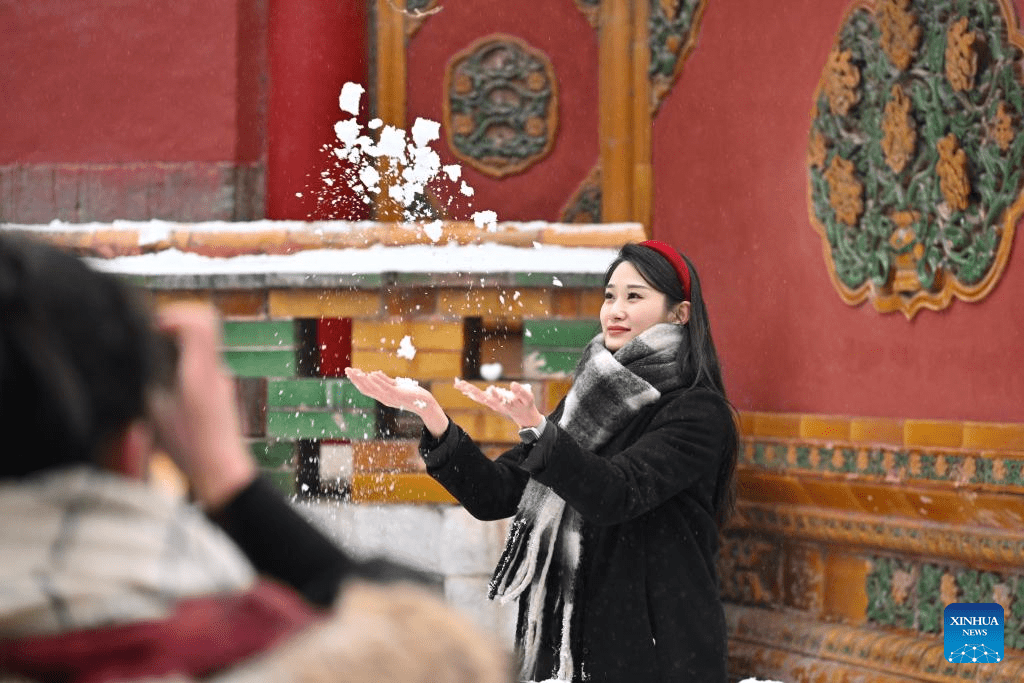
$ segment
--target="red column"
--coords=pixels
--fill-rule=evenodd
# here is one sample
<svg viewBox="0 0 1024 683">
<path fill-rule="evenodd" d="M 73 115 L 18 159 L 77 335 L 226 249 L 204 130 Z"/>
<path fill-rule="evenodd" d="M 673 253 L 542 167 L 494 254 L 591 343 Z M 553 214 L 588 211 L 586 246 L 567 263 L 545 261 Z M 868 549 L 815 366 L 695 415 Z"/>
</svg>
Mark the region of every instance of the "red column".
<svg viewBox="0 0 1024 683">
<path fill-rule="evenodd" d="M 351 201 L 325 206 L 317 201 L 318 191 L 325 187 L 319 176 L 323 170 L 332 170 L 331 158 L 322 148 L 334 140 L 333 125 L 342 115 L 338 105 L 338 97 L 343 83 L 353 81 L 368 87 L 368 33 L 366 3 L 362 0 L 269 0 L 269 38 L 270 84 L 268 133 L 267 218 L 292 220 L 364 218 L 369 214 L 361 203 Z"/>
</svg>

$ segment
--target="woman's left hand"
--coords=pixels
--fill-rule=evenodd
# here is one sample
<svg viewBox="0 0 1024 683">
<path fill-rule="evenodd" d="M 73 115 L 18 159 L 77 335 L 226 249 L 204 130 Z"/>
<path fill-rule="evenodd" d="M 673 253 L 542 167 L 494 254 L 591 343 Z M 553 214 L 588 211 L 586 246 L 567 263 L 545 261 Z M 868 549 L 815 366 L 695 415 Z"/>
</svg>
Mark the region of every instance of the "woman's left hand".
<svg viewBox="0 0 1024 683">
<path fill-rule="evenodd" d="M 537 426 L 543 421 L 544 417 L 536 408 L 534 397 L 530 388 L 517 382 L 512 382 L 509 389 L 504 389 L 491 385 L 483 390 L 472 384 L 457 378 L 454 383 L 455 388 L 472 400 L 487 407 L 511 420 L 520 428 Z"/>
</svg>

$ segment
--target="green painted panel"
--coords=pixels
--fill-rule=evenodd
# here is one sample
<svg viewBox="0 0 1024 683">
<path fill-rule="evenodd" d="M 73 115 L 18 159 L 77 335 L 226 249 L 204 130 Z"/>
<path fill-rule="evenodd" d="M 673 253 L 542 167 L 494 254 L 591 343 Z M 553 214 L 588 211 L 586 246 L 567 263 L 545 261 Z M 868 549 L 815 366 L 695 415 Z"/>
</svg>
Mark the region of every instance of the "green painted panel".
<svg viewBox="0 0 1024 683">
<path fill-rule="evenodd" d="M 374 413 L 343 413 L 321 412 L 279 411 L 268 411 L 267 416 L 267 436 L 285 439 L 339 439 L 362 440 L 376 438 L 376 418 Z"/>
<path fill-rule="evenodd" d="M 344 438 L 355 441 L 359 441 L 377 438 L 377 420 L 375 411 L 343 412 L 342 417 L 344 425 Z"/>
<path fill-rule="evenodd" d="M 523 345 L 532 347 L 567 348 L 584 348 L 600 330 L 599 322 L 592 320 L 546 320 L 523 320 Z"/>
<path fill-rule="evenodd" d="M 533 287 L 549 287 L 556 286 L 579 288 L 604 288 L 604 273 L 531 273 L 517 272 L 512 274 L 513 281 L 516 286 Z"/>
<path fill-rule="evenodd" d="M 293 496 L 296 492 L 295 473 L 291 470 L 283 469 L 272 470 L 262 469 L 260 474 L 277 487 L 286 496 Z"/>
<path fill-rule="evenodd" d="M 550 374 L 554 375 L 571 374 L 580 359 L 581 351 L 559 351 L 536 349 L 526 354 L 528 361 L 524 361 L 524 365 L 528 364 L 541 374 Z"/>
<path fill-rule="evenodd" d="M 284 379 L 267 381 L 267 407 L 280 407 L 285 406 L 300 407 L 328 407 L 326 381 L 318 378 L 309 379 Z"/>
<path fill-rule="evenodd" d="M 284 441 L 254 441 L 249 444 L 249 449 L 257 463 L 262 467 L 275 468 L 291 462 L 295 453 L 294 442 Z"/>
<path fill-rule="evenodd" d="M 328 390 L 330 398 L 330 405 L 342 410 L 355 409 L 374 409 L 376 406 L 376 401 L 364 395 L 348 380 L 337 380 L 332 382 Z"/>
<path fill-rule="evenodd" d="M 223 325 L 223 346 L 227 348 L 274 347 L 290 348 L 296 345 L 296 329 L 294 320 L 278 320 L 276 321 L 226 321 Z"/>
<path fill-rule="evenodd" d="M 295 374 L 296 364 L 294 349 L 279 351 L 244 351 L 230 350 L 222 352 L 225 362 L 232 373 L 240 377 L 288 377 Z"/>
</svg>

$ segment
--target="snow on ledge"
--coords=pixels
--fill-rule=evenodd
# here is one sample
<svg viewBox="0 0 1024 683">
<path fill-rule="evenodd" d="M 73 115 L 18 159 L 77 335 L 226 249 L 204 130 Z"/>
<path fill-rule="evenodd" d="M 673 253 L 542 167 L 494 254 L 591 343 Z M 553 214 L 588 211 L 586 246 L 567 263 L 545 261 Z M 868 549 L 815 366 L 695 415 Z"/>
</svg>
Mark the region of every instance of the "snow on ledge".
<svg viewBox="0 0 1024 683">
<path fill-rule="evenodd" d="M 537 273 L 602 274 L 622 243 L 646 239 L 639 223 L 587 224 L 563 224 L 540 222 L 504 222 L 483 229 L 470 222 L 394 223 L 332 221 L 322 222 L 278 221 L 180 223 L 154 220 L 75 224 L 55 221 L 45 225 L 3 224 L 0 229 L 28 233 L 68 248 L 98 268 L 115 273 L 138 276 L 207 275 L 352 275 L 388 273 Z"/>
<path fill-rule="evenodd" d="M 588 274 L 603 273 L 616 255 L 616 249 L 540 245 L 536 247 L 524 248 L 497 244 L 428 246 L 415 244 L 401 247 L 372 246 L 364 249 L 333 249 L 307 250 L 288 255 L 242 255 L 226 258 L 205 256 L 173 249 L 151 254 L 118 257 L 110 259 L 86 259 L 95 267 L 110 272 L 129 275 L 238 275 L 267 273 L 324 275 L 329 274 L 422 273 L 579 273 Z"/>
</svg>

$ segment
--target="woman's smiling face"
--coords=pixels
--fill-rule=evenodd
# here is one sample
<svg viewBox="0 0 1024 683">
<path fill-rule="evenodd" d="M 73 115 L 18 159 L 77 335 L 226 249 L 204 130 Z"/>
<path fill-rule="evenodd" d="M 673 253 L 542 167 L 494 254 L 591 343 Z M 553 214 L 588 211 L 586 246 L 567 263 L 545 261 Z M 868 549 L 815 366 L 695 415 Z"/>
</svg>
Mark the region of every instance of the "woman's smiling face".
<svg viewBox="0 0 1024 683">
<path fill-rule="evenodd" d="M 685 302 L 670 310 L 666 295 L 654 289 L 640 274 L 632 263 L 624 261 L 615 268 L 605 288 L 604 301 L 599 315 L 606 348 L 613 352 L 655 324 L 664 323 L 687 322 L 689 314 L 689 303 Z"/>
</svg>

